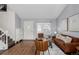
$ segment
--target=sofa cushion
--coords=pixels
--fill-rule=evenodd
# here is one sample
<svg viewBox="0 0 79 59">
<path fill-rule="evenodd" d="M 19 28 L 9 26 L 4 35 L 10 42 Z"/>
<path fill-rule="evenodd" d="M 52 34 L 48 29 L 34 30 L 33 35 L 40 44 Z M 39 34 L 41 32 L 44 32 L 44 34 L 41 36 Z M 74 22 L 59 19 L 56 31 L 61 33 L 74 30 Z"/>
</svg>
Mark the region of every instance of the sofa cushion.
<svg viewBox="0 0 79 59">
<path fill-rule="evenodd" d="M 56 37 L 57 38 L 65 42 L 66 43 L 71 43 L 72 39 L 72 38 L 68 36 L 64 36 L 60 34 L 57 34 Z"/>
<path fill-rule="evenodd" d="M 61 39 L 63 39 L 65 37 L 60 34 L 58 34 L 57 33 L 56 38 Z"/>
<path fill-rule="evenodd" d="M 71 38 L 67 36 L 68 37 L 66 37 L 63 39 L 62 40 L 66 43 L 71 43 L 72 39 L 73 38 Z"/>
</svg>

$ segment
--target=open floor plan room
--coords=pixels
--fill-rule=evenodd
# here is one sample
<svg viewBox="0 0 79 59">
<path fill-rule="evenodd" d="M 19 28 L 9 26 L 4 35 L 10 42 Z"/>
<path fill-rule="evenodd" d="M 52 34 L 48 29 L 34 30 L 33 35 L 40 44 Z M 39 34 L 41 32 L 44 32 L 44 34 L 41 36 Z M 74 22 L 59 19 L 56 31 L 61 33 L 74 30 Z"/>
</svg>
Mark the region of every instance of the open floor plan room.
<svg viewBox="0 0 79 59">
<path fill-rule="evenodd" d="M 0 55 L 79 55 L 79 4 L 0 4 Z"/>
</svg>

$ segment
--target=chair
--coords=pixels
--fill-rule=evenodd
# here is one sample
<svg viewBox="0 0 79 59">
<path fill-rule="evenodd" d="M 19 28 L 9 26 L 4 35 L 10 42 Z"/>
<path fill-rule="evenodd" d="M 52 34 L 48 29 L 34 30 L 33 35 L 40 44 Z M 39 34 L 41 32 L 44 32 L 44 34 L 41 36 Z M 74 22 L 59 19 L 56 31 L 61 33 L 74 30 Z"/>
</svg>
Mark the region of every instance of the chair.
<svg viewBox="0 0 79 59">
<path fill-rule="evenodd" d="M 44 34 L 42 33 L 38 33 L 38 38 L 44 38 Z"/>
<path fill-rule="evenodd" d="M 45 40 L 35 40 L 36 50 L 36 54 L 38 50 L 40 53 L 42 51 L 44 55 L 44 51 L 48 50 L 48 41 L 47 40 L 43 41 Z"/>
</svg>

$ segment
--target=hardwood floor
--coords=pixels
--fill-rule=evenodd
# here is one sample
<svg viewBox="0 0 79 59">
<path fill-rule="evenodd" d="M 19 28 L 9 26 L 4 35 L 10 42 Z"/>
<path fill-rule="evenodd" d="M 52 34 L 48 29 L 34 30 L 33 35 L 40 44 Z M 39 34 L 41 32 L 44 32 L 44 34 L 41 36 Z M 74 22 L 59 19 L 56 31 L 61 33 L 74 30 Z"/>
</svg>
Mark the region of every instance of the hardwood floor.
<svg viewBox="0 0 79 59">
<path fill-rule="evenodd" d="M 34 41 L 23 41 L 19 43 L 7 50 L 3 53 L 1 54 L 4 55 L 35 55 L 35 50 L 36 50 Z"/>
</svg>

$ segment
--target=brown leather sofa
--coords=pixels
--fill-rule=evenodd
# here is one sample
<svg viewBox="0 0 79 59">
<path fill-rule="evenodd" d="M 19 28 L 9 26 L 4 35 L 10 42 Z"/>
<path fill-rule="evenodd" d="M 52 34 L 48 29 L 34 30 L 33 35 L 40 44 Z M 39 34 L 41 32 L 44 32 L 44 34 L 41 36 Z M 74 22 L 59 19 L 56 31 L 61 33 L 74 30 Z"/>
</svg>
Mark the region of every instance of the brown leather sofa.
<svg viewBox="0 0 79 59">
<path fill-rule="evenodd" d="M 77 51 L 76 48 L 76 46 L 79 46 L 79 38 L 74 37 L 70 36 L 68 36 L 72 38 L 72 39 L 71 43 L 66 43 L 62 40 L 55 37 L 53 37 L 54 42 L 58 47 L 64 51 L 64 53 L 72 53 Z"/>
</svg>

